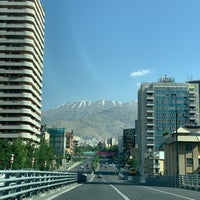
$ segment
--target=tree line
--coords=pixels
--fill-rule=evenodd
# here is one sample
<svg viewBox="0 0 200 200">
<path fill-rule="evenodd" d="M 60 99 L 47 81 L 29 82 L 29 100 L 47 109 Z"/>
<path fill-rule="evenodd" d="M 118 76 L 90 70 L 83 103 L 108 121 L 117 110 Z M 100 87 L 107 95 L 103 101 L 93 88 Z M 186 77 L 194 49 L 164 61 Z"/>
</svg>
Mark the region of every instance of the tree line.
<svg viewBox="0 0 200 200">
<path fill-rule="evenodd" d="M 7 139 L 0 139 L 0 169 L 3 170 L 11 169 L 15 170 L 26 169 L 45 170 L 49 170 L 53 169 L 53 160 L 55 159 L 54 154 L 54 150 L 48 145 L 46 141 L 42 138 L 41 139 L 40 145 L 37 146 L 37 145 L 30 141 L 25 143 L 22 139 L 19 138 L 12 141 L 12 142 Z"/>
</svg>

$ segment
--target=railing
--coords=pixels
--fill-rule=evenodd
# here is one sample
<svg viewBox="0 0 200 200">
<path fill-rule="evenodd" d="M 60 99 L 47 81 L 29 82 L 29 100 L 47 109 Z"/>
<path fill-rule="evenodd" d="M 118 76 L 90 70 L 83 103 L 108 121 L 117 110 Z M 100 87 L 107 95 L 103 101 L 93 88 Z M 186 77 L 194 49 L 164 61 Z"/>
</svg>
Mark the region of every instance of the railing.
<svg viewBox="0 0 200 200">
<path fill-rule="evenodd" d="M 192 189 L 200 191 L 200 175 L 198 174 L 186 174 L 188 175 L 183 175 L 175 176 L 177 175 L 171 176 L 161 176 L 147 177 L 146 180 L 146 184 L 150 185 L 159 186 L 177 187 L 181 188 Z"/>
<path fill-rule="evenodd" d="M 1 170 L 0 173 L 0 200 L 3 199 L 21 199 L 25 197 L 31 197 L 32 195 L 36 195 L 43 192 L 60 187 L 62 187 L 68 184 L 84 181 L 85 176 L 80 176 L 76 173 L 60 172 L 38 171 L 28 170 L 4 170 L 6 171 Z"/>
<path fill-rule="evenodd" d="M 200 191 L 200 174 L 191 174 L 183 175 L 175 176 L 177 175 L 167 176 L 150 176 L 145 178 L 145 181 L 142 181 L 141 183 L 142 177 L 138 176 L 132 176 L 119 172 L 119 177 L 120 177 L 129 181 L 136 184 L 143 184 L 153 186 L 173 187 L 175 187 L 189 189 Z"/>
</svg>

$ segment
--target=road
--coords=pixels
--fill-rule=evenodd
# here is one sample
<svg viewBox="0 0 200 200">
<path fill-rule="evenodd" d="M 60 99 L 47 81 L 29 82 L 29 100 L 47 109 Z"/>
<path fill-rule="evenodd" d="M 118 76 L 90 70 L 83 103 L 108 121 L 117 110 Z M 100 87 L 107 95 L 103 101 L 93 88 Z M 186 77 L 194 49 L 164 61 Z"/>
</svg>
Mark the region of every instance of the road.
<svg viewBox="0 0 200 200">
<path fill-rule="evenodd" d="M 66 192 L 52 199 L 55 200 L 109 200 L 113 199 L 114 200 L 200 200 L 200 192 L 190 190 L 186 190 L 177 188 L 161 187 L 153 187 L 138 185 L 134 185 L 125 180 L 121 180 L 115 173 L 115 168 L 112 166 L 106 165 L 108 166 L 101 166 L 99 170 L 92 181 L 82 184 L 77 185 L 72 188 L 67 190 Z M 100 177 L 97 176 L 100 175 Z"/>
</svg>

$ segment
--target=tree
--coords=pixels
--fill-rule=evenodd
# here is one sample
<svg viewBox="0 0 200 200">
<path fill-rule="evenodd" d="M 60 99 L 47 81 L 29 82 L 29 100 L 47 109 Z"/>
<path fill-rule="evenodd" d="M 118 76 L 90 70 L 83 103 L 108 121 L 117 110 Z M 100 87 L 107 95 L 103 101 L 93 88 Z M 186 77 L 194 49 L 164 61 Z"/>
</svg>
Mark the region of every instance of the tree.
<svg viewBox="0 0 200 200">
<path fill-rule="evenodd" d="M 29 140 L 26 144 L 27 154 L 27 168 L 32 168 L 33 163 L 31 162 L 35 159 L 35 155 L 36 145 L 34 142 L 30 141 Z"/>
<path fill-rule="evenodd" d="M 20 169 L 27 168 L 28 166 L 28 149 L 26 148 L 26 144 L 24 143 L 22 139 L 19 138 L 14 140 L 12 146 L 11 145 L 12 152 L 14 155 L 14 161 L 12 169 Z"/>
<path fill-rule="evenodd" d="M 3 169 L 9 169 L 10 167 L 10 157 L 12 152 L 11 148 L 11 144 L 9 143 L 7 139 L 0 139 L 0 167 L 1 171 Z"/>
<path fill-rule="evenodd" d="M 35 153 L 34 156 L 35 160 L 35 164 L 34 167 L 39 170 L 49 170 L 51 166 L 52 162 L 53 159 L 54 161 L 54 150 L 49 146 L 45 140 L 46 139 L 41 138 L 41 142 L 39 147 L 35 149 Z"/>
<path fill-rule="evenodd" d="M 11 142 L 7 139 L 0 139 L 0 169 L 10 169 L 11 167 L 10 158 L 11 160 L 11 154 L 14 154 L 14 160 L 12 165 L 12 169 L 23 169 L 32 168 L 40 170 L 49 170 L 51 166 L 52 162 L 54 158 L 54 153 L 53 149 L 49 146 L 43 138 L 41 138 L 41 143 L 38 147 L 33 141 L 24 142 L 24 140 L 20 138 L 18 138 L 13 140 L 13 142 Z M 34 159 L 34 163 L 32 162 Z"/>
</svg>

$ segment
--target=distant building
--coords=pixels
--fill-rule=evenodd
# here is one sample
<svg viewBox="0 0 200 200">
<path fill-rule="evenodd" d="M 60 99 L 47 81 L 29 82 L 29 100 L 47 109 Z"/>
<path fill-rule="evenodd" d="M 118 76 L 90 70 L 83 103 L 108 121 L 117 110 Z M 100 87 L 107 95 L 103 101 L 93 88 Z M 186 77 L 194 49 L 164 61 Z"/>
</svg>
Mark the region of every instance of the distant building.
<svg viewBox="0 0 200 200">
<path fill-rule="evenodd" d="M 123 136 L 119 136 L 118 139 L 118 145 L 119 153 L 123 153 Z"/>
<path fill-rule="evenodd" d="M 200 80 L 191 80 L 193 81 L 188 81 L 188 83 L 194 84 L 198 84 L 199 90 L 199 103 L 200 101 Z M 200 106 L 199 107 L 199 114 L 200 112 Z M 198 104 L 200 105 L 200 103 Z M 199 116 L 200 118 L 200 115 Z M 200 120 L 200 119 L 199 118 L 199 120 Z"/>
<path fill-rule="evenodd" d="M 106 139 L 105 142 L 105 146 L 108 148 L 113 147 L 111 146 L 116 145 L 116 139 L 114 138 L 108 138 L 110 139 Z"/>
<path fill-rule="evenodd" d="M 75 142 L 74 138 L 73 129 L 71 132 L 67 132 L 65 133 L 66 139 L 66 149 L 68 153 L 72 156 L 74 155 L 75 146 Z"/>
<path fill-rule="evenodd" d="M 41 125 L 41 130 L 40 128 L 41 136 L 42 137 L 43 137 L 47 143 L 48 145 L 50 142 L 50 135 L 47 131 L 47 129 L 46 125 Z"/>
<path fill-rule="evenodd" d="M 148 151 L 145 157 L 145 161 L 146 167 L 145 165 L 146 172 L 149 176 L 164 175 L 164 151 L 156 151 L 154 152 Z"/>
<path fill-rule="evenodd" d="M 140 170 L 142 175 L 148 175 L 150 166 L 157 166 L 154 159 L 152 159 L 152 163 L 150 165 L 148 158 L 149 153 L 153 154 L 155 152 L 162 150 L 163 138 L 163 134 L 167 132 L 171 133 L 175 131 L 176 127 L 185 126 L 186 124 L 195 125 L 199 125 L 199 85 L 195 83 L 176 83 L 174 79 L 163 76 L 158 82 L 148 83 L 142 83 L 138 92 L 138 116 L 137 131 L 138 137 L 139 159 Z M 158 168 L 152 168 L 151 174 L 157 174 Z"/>
<path fill-rule="evenodd" d="M 56 156 L 60 157 L 65 158 L 66 142 L 66 137 L 65 128 L 48 128 L 47 131 L 50 135 L 50 146 L 54 149 L 55 153 Z"/>
<path fill-rule="evenodd" d="M 123 136 L 119 136 L 118 139 L 118 159 L 120 164 L 122 165 L 124 162 L 123 146 Z"/>
<path fill-rule="evenodd" d="M 197 127 L 193 127 L 179 128 L 177 134 L 178 132 L 178 161 L 179 173 L 180 175 L 191 174 L 199 174 L 200 172 L 200 128 L 199 126 Z M 164 147 L 165 157 L 165 175 L 173 175 L 177 174 L 177 170 L 176 172 L 177 167 L 176 152 L 177 154 L 176 147 L 176 134 L 175 133 L 171 134 L 165 135 Z"/>
<path fill-rule="evenodd" d="M 135 158 L 134 159 L 138 157 L 137 155 L 136 146 L 136 140 L 135 129 L 133 128 L 129 128 L 131 129 L 124 129 L 123 132 L 123 155 L 126 163 L 127 161 L 127 160 L 131 159 Z"/>
<path fill-rule="evenodd" d="M 26 0 L 20 1 L 8 0 L 0 1 L 0 85 L 1 89 L 0 96 L 0 138 L 6 138 L 10 140 L 17 138 L 21 138 L 25 141 L 29 140 L 39 144 L 40 140 L 41 105 L 43 64 L 44 38 L 44 20 L 45 16 L 43 8 L 39 0 L 34 0 L 30 1 Z"/>
</svg>

